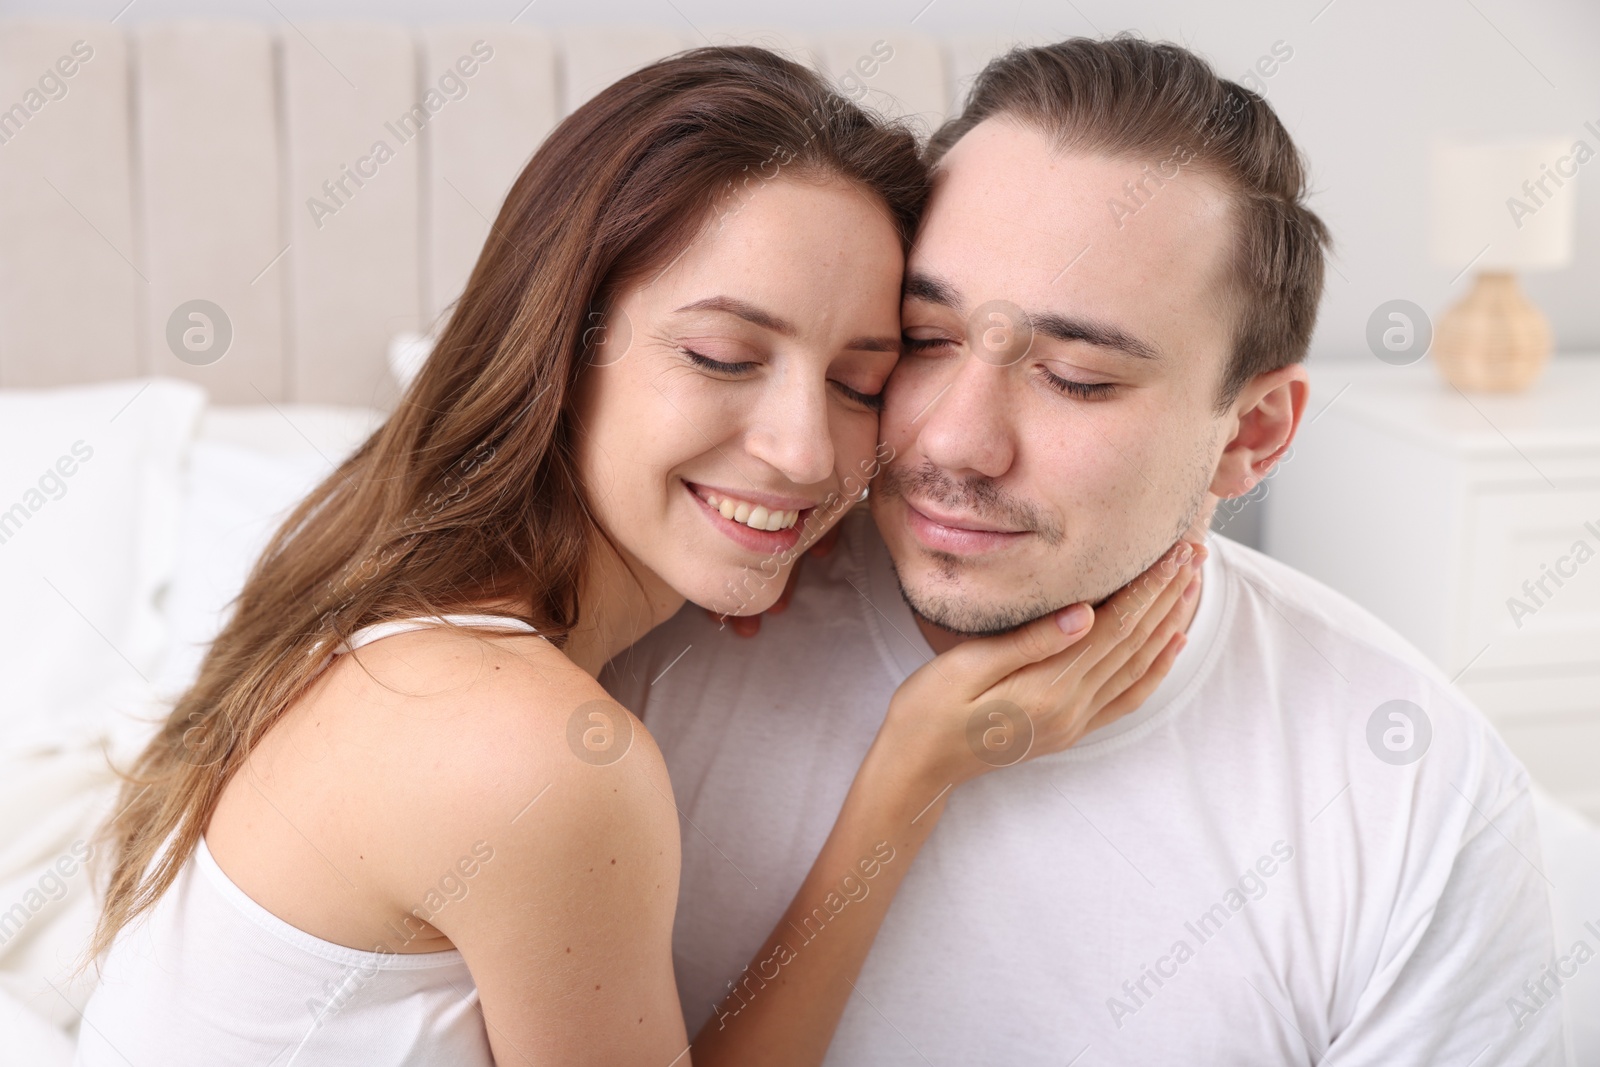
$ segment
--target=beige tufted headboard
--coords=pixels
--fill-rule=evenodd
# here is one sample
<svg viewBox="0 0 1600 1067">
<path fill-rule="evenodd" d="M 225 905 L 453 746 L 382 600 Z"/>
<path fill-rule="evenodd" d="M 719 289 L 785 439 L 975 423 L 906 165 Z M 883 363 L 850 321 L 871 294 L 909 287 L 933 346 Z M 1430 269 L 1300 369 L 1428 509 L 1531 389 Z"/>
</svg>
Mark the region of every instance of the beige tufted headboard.
<svg viewBox="0 0 1600 1067">
<path fill-rule="evenodd" d="M 104 22 L 20 21 L 0 24 L 0 387 L 33 387 L 156 374 L 200 381 L 218 402 L 307 401 L 390 406 L 396 389 L 385 360 L 389 342 L 398 332 L 426 330 L 459 293 L 507 188 L 538 143 L 562 116 L 610 81 L 660 56 L 700 43 L 754 42 L 785 49 L 826 71 L 858 99 L 929 129 L 947 113 L 967 79 L 1008 40 L 936 41 L 911 29 L 853 31 L 803 40 L 782 31 L 686 31 L 617 26 L 551 31 L 516 24 L 407 27 L 392 24 L 199 22 L 155 23 L 128 31 Z"/>
</svg>

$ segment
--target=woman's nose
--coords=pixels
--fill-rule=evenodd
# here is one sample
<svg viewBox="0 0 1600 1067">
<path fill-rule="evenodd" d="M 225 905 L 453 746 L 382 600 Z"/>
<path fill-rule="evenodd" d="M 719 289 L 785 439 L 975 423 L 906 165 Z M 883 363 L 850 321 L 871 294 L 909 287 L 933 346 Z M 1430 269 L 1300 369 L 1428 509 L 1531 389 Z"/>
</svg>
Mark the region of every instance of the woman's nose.
<svg viewBox="0 0 1600 1067">
<path fill-rule="evenodd" d="M 750 413 L 750 422 L 745 435 L 745 448 L 750 455 L 775 469 L 795 485 L 810 485 L 824 481 L 835 469 L 835 451 L 830 424 L 826 382 L 816 387 L 774 387 Z"/>
</svg>

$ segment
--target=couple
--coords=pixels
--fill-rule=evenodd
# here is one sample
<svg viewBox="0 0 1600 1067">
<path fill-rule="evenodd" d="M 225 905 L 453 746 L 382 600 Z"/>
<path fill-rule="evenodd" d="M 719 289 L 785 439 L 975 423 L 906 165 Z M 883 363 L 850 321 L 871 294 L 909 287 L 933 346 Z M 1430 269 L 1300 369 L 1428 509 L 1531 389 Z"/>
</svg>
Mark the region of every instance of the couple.
<svg viewBox="0 0 1600 1067">
<path fill-rule="evenodd" d="M 1474 710 L 1392 633 L 1323 587 L 1205 530 L 1217 500 L 1246 494 L 1287 450 L 1307 407 L 1304 356 L 1321 288 L 1325 229 L 1303 204 L 1303 163 L 1271 109 L 1183 49 L 1122 38 L 1020 50 L 993 62 L 925 151 L 783 58 L 752 48 L 695 50 L 625 77 L 564 121 L 517 179 L 437 347 L 388 422 L 290 517 L 258 563 L 194 685 L 132 769 L 106 836 L 114 863 L 92 952 L 102 974 L 81 1026 L 79 1063 L 734 1064 L 1559 1063 L 1559 1004 L 1513 1019 L 1505 1006 L 1551 957 L 1550 924 L 1525 773 Z M 832 551 L 806 561 L 787 607 L 747 637 L 814 543 L 837 531 Z M 848 510 L 871 476 L 870 509 Z"/>
</svg>

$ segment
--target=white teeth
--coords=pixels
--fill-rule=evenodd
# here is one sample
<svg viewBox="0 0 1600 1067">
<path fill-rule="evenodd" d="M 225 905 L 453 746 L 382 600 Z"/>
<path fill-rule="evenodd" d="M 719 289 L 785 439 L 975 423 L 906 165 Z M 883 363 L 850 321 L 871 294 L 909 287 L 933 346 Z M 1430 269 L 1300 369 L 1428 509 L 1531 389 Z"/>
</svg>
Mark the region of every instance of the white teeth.
<svg viewBox="0 0 1600 1067">
<path fill-rule="evenodd" d="M 798 520 L 799 510 L 770 510 L 764 506 L 751 504 L 729 498 L 723 498 L 711 493 L 706 493 L 703 498 L 706 503 L 725 517 L 749 526 L 753 529 L 774 532 L 792 527 Z"/>
</svg>

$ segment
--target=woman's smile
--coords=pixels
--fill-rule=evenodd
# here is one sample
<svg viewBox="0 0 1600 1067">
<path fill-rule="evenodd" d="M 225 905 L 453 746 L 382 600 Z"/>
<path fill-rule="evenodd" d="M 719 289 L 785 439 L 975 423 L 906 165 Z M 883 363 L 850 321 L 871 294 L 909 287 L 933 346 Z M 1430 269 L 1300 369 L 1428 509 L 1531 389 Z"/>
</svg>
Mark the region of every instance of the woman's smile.
<svg viewBox="0 0 1600 1067">
<path fill-rule="evenodd" d="M 685 481 L 685 488 L 712 525 L 739 546 L 753 552 L 772 554 L 792 550 L 798 543 L 805 521 L 816 505 L 793 498 L 781 498 L 751 491 L 738 495 Z"/>
</svg>

